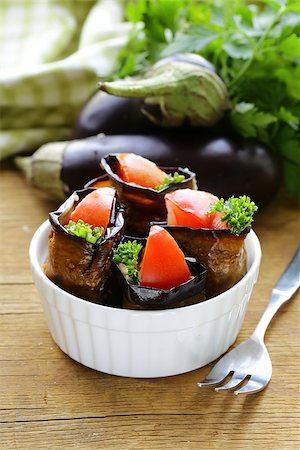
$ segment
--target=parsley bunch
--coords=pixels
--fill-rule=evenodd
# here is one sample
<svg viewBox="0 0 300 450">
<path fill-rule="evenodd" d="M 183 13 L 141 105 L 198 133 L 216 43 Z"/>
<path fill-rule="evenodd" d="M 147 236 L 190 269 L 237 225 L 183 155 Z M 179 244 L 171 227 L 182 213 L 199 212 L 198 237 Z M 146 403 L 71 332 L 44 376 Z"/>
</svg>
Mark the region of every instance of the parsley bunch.
<svg viewBox="0 0 300 450">
<path fill-rule="evenodd" d="M 184 175 L 179 175 L 178 172 L 174 172 L 173 174 L 170 174 L 164 179 L 162 184 L 155 187 L 155 191 L 159 191 L 173 184 L 176 184 L 181 182 L 185 179 Z"/>
<path fill-rule="evenodd" d="M 244 195 L 237 198 L 235 197 L 231 197 L 226 201 L 222 198 L 217 201 L 211 208 L 210 213 L 217 212 L 222 212 L 226 214 L 221 218 L 221 222 L 226 222 L 226 226 L 230 229 L 232 233 L 239 235 L 242 231 L 251 226 L 251 224 L 253 221 L 253 215 L 258 208 L 252 200 L 249 197 Z"/>
<path fill-rule="evenodd" d="M 128 271 L 128 281 L 133 284 L 138 284 L 139 282 L 138 259 L 139 254 L 142 248 L 142 244 L 138 244 L 136 240 L 130 241 L 120 244 L 114 254 L 113 260 L 117 263 L 121 263 L 125 265 Z"/>
<path fill-rule="evenodd" d="M 300 132 L 299 127 L 300 105 L 300 5 L 298 0 L 208 0 L 204 2 L 197 0 L 128 0 L 126 9 L 127 19 L 136 24 L 128 45 L 120 54 L 119 66 L 114 77 L 122 77 L 135 74 L 162 57 L 182 52 L 193 52 L 201 54 L 213 63 L 229 90 L 232 106 L 227 118 L 235 130 L 243 136 L 256 138 L 269 146 L 280 161 L 286 185 L 290 193 L 294 195 L 300 200 Z"/>
<path fill-rule="evenodd" d="M 93 244 L 97 244 L 100 243 L 103 238 L 104 234 L 104 228 L 102 227 L 94 227 L 94 229 L 93 230 L 90 224 L 84 222 L 84 221 L 80 219 L 76 222 L 75 222 L 71 220 L 69 222 L 65 227 L 68 232 L 76 236 L 84 239 L 88 242 Z"/>
</svg>

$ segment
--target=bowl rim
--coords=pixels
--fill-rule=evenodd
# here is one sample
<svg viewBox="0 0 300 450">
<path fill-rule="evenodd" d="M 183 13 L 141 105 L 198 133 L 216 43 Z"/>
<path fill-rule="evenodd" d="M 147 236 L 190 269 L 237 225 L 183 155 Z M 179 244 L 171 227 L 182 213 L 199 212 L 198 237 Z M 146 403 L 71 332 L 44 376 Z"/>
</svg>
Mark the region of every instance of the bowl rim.
<svg viewBox="0 0 300 450">
<path fill-rule="evenodd" d="M 258 238 L 255 232 L 251 229 L 245 240 L 251 240 L 253 247 L 254 258 L 252 263 L 244 277 L 236 284 L 226 291 L 216 296 L 195 304 L 167 309 L 151 310 L 132 310 L 113 307 L 90 302 L 74 295 L 64 290 L 51 281 L 45 274 L 39 261 L 39 248 L 41 244 L 43 245 L 44 235 L 48 236 L 51 226 L 50 222 L 47 218 L 36 230 L 31 240 L 29 248 L 29 256 L 31 267 L 43 282 L 51 289 L 62 295 L 70 301 L 75 302 L 83 306 L 88 304 L 98 310 L 109 311 L 118 311 L 118 313 L 126 314 L 130 316 L 135 316 L 140 315 L 145 317 L 148 316 L 155 316 L 165 314 L 173 314 L 182 310 L 188 310 L 202 308 L 213 303 L 218 303 L 223 301 L 222 297 L 226 294 L 234 293 L 239 288 L 241 284 L 252 278 L 259 268 L 262 254 L 261 246 Z M 46 247 L 47 241 L 44 244 Z"/>
</svg>

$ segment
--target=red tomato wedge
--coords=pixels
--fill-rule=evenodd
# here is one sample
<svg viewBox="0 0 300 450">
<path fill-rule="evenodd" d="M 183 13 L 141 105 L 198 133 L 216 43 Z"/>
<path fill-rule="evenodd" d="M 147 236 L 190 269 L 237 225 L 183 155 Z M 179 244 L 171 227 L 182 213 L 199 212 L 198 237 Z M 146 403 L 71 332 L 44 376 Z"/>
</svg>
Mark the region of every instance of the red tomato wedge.
<svg viewBox="0 0 300 450">
<path fill-rule="evenodd" d="M 92 228 L 97 227 L 102 227 L 106 230 L 110 220 L 112 206 L 115 194 L 115 190 L 107 187 L 108 188 L 101 188 L 97 189 L 90 193 L 79 203 L 71 214 L 70 219 L 76 222 L 80 219 L 92 226 Z"/>
<path fill-rule="evenodd" d="M 192 277 L 183 253 L 172 236 L 164 229 L 159 226 L 152 226 L 148 237 L 141 265 L 140 274 L 140 285 L 150 287 L 166 290 L 168 290 L 181 284 L 191 279 Z"/>
<path fill-rule="evenodd" d="M 138 155 L 131 153 L 122 153 L 117 156 L 119 164 L 119 177 L 124 181 L 130 183 L 134 183 L 140 186 L 146 187 L 150 188 L 155 189 L 156 186 L 161 185 L 163 181 L 167 176 L 167 174 L 159 168 L 156 164 L 149 160 Z"/>
<path fill-rule="evenodd" d="M 217 202 L 219 198 L 207 192 L 188 189 L 183 189 L 181 190 L 177 190 L 165 195 L 165 199 L 167 211 L 167 221 L 168 225 L 179 226 L 186 226 L 192 228 L 226 229 L 226 225 L 220 218 L 225 214 L 217 212 L 210 214 L 210 209 L 212 205 Z"/>
</svg>

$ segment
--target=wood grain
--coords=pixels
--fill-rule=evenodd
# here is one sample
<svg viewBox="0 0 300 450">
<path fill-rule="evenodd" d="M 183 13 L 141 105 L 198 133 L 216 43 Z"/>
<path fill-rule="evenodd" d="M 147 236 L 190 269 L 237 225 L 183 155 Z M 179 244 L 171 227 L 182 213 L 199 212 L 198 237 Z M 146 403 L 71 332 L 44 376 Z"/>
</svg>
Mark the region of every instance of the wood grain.
<svg viewBox="0 0 300 450">
<path fill-rule="evenodd" d="M 38 226 L 57 205 L 27 185 L 19 174 L 8 166 L 2 170 L 0 184 L 1 204 L 0 255 L 0 449 L 172 449 L 252 449 L 257 446 L 263 449 L 299 449 L 299 294 L 283 306 L 273 321 L 266 335 L 266 340 L 273 364 L 273 377 L 267 389 L 261 393 L 245 397 L 236 397 L 229 393 L 218 394 L 212 391 L 198 388 L 195 384 L 209 372 L 211 365 L 184 375 L 158 379 L 134 379 L 110 376 L 87 368 L 73 361 L 58 348 L 51 338 L 31 276 L 28 257 L 28 249 L 31 237 Z M 263 253 L 261 269 L 237 343 L 249 336 L 266 306 L 272 288 L 299 244 L 300 219 L 298 206 L 282 191 L 268 207 L 258 213 L 254 227 L 261 241 Z"/>
</svg>

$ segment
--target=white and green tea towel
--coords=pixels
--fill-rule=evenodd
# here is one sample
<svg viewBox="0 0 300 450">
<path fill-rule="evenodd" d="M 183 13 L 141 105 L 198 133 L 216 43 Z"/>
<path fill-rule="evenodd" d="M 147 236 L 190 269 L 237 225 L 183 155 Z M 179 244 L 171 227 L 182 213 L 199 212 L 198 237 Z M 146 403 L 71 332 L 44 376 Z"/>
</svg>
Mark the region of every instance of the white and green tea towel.
<svg viewBox="0 0 300 450">
<path fill-rule="evenodd" d="M 0 122 L 1 126 L 0 143 L 0 160 L 21 153 L 30 153 L 46 142 L 66 139 L 70 138 L 72 124 L 84 104 L 97 89 L 97 81 L 110 75 L 114 68 L 119 51 L 127 42 L 131 25 L 123 21 L 122 0 L 0 0 Z"/>
</svg>

